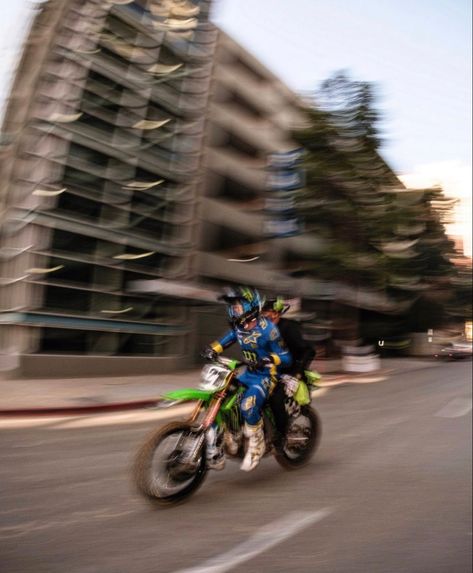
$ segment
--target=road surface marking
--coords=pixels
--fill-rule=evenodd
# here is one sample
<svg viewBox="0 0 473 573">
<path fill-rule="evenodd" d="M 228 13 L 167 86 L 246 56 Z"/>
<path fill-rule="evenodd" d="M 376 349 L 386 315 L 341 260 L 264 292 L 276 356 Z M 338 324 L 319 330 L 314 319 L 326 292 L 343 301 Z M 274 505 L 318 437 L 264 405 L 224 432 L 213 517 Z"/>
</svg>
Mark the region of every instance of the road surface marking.
<svg viewBox="0 0 473 573">
<path fill-rule="evenodd" d="M 324 395 L 328 393 L 330 389 L 325 387 L 319 387 L 311 392 L 311 396 L 315 398 L 319 398 Z"/>
<path fill-rule="evenodd" d="M 463 416 L 469 413 L 472 409 L 472 398 L 455 398 L 450 401 L 434 415 L 438 417 L 451 418 L 455 418 Z"/>
<path fill-rule="evenodd" d="M 239 564 L 247 561 L 294 535 L 301 530 L 313 524 L 322 520 L 333 512 L 329 507 L 315 512 L 293 512 L 282 518 L 257 530 L 254 535 L 227 552 L 212 558 L 198 566 L 179 570 L 174 573 L 225 573 Z"/>
<path fill-rule="evenodd" d="M 190 414 L 195 406 L 195 404 L 185 404 L 171 409 L 147 411 L 148 410 L 139 410 L 125 413 L 105 414 L 84 417 L 66 420 L 56 425 L 56 428 L 64 429 L 92 427 L 119 424 L 123 424 L 167 419 Z"/>
<path fill-rule="evenodd" d="M 140 423 L 148 421 L 163 420 L 181 416 L 190 413 L 195 405 L 187 404 L 184 406 L 175 407 L 168 409 L 138 410 L 126 413 L 90 414 L 82 414 L 79 416 L 64 415 L 60 417 L 36 417 L 10 418 L 0 419 L 0 428 L 12 428 L 43 427 L 46 429 L 61 429 L 94 427 L 117 424 Z"/>
<path fill-rule="evenodd" d="M 341 376 L 325 382 L 321 381 L 320 387 L 325 388 L 336 386 L 352 384 L 364 384 L 375 383 L 383 381 L 387 379 L 387 376 L 371 376 L 349 379 L 343 376 Z"/>
<path fill-rule="evenodd" d="M 0 428 L 5 429 L 17 428 L 40 427 L 44 427 L 51 426 L 52 429 L 56 423 L 66 420 L 64 414 L 63 416 L 45 417 L 28 417 L 8 418 L 0 419 Z"/>
</svg>

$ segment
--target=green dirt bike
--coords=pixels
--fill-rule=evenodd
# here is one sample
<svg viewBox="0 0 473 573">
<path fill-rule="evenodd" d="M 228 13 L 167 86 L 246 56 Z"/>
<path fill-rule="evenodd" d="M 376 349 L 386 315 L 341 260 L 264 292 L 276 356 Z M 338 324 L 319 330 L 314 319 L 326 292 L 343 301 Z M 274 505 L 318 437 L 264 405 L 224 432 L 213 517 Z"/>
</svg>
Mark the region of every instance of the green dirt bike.
<svg viewBox="0 0 473 573">
<path fill-rule="evenodd" d="M 133 468 L 133 477 L 139 492 L 146 498 L 157 505 L 168 505 L 180 502 L 192 495 L 202 484 L 208 471 L 206 459 L 206 433 L 215 421 L 222 437 L 225 431 L 241 436 L 237 454 L 233 454 L 224 446 L 226 458 L 243 459 L 248 441 L 242 434 L 243 421 L 240 412 L 240 401 L 245 388 L 238 382 L 238 372 L 249 364 L 219 356 L 214 362 L 203 367 L 199 388 L 182 389 L 166 393 L 163 397 L 168 404 L 173 404 L 192 401 L 197 403 L 188 420 L 172 422 L 152 433 L 138 451 Z M 280 465 L 288 470 L 298 469 L 308 462 L 318 446 L 321 434 L 321 425 L 319 417 L 311 405 L 310 386 L 319 378 L 318 374 L 312 372 L 307 376 L 308 386 L 301 381 L 293 397 L 287 399 L 289 418 L 284 437 L 277 432 L 272 411 L 268 404 L 264 407 L 263 414 L 266 449 L 265 455 L 272 454 Z"/>
</svg>

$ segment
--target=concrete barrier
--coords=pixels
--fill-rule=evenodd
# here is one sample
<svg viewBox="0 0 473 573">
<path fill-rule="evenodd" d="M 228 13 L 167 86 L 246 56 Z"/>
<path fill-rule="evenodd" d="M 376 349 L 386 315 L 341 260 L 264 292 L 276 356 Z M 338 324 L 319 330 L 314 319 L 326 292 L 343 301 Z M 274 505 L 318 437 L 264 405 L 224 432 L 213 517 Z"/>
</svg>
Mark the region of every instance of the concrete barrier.
<svg viewBox="0 0 473 573">
<path fill-rule="evenodd" d="M 344 355 L 342 359 L 342 367 L 343 371 L 348 372 L 356 372 L 360 373 L 373 372 L 379 370 L 381 367 L 381 363 L 379 355 L 373 354 L 366 355 L 357 356 L 351 355 Z"/>
</svg>

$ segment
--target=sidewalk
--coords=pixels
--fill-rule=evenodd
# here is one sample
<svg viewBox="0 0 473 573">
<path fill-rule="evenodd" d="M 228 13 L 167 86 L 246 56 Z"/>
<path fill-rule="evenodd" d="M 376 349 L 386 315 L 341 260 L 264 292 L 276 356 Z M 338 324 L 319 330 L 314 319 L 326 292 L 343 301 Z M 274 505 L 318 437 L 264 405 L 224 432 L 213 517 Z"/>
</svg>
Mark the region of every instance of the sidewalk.
<svg viewBox="0 0 473 573">
<path fill-rule="evenodd" d="M 198 386 L 200 375 L 200 368 L 173 373 L 141 376 L 54 379 L 19 379 L 9 380 L 0 378 L 0 417 L 14 416 L 69 415 L 92 414 L 102 412 L 123 411 L 151 407 L 157 404 L 165 392 L 179 388 Z M 342 372 L 323 373 L 320 383 L 321 388 L 350 383 L 377 381 L 397 372 L 429 367 L 433 361 L 423 361 L 412 359 L 383 359 L 381 365 L 381 369 L 373 372 L 358 374 Z"/>
</svg>

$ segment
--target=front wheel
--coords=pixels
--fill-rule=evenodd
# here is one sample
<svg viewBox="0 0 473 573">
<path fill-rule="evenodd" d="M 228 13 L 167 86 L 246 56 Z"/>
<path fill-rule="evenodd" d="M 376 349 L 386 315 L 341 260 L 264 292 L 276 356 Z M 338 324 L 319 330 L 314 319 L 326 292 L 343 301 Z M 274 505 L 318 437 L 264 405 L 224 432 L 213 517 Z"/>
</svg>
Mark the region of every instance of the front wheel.
<svg viewBox="0 0 473 573">
<path fill-rule="evenodd" d="M 206 447 L 205 432 L 195 432 L 189 424 L 181 422 L 172 422 L 151 435 L 138 451 L 133 468 L 133 477 L 139 492 L 151 502 L 160 505 L 168 505 L 183 501 L 195 492 L 202 483 L 206 475 Z"/>
<path fill-rule="evenodd" d="M 320 441 L 321 435 L 321 422 L 319 417 L 315 410 L 309 406 L 302 406 L 298 415 L 291 417 L 288 422 L 286 433 L 281 443 L 276 446 L 274 455 L 278 463 L 286 469 L 290 470 L 299 468 L 307 463 L 315 452 Z"/>
</svg>

